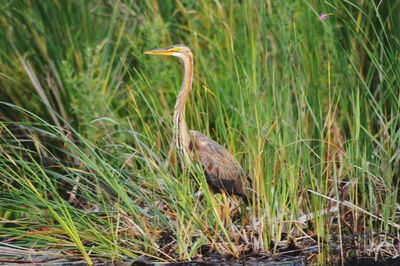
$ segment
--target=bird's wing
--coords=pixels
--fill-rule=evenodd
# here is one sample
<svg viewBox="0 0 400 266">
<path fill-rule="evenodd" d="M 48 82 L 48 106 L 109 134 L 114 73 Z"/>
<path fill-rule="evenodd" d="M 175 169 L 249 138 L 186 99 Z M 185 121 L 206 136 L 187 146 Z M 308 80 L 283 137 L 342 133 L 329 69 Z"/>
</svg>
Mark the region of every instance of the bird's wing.
<svg viewBox="0 0 400 266">
<path fill-rule="evenodd" d="M 206 177 L 209 184 L 216 190 L 226 190 L 229 194 L 233 194 L 244 197 L 247 197 L 248 193 L 249 180 L 241 166 L 225 148 L 203 134 L 197 131 L 191 130 L 192 143 L 195 145 L 194 157 L 198 156 L 199 160 L 204 168 Z"/>
</svg>

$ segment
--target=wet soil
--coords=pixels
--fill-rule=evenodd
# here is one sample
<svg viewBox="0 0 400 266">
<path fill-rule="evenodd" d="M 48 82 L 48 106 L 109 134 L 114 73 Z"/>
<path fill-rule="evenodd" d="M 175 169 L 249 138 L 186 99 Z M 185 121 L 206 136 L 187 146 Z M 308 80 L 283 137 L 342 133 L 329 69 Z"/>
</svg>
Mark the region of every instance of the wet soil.
<svg viewBox="0 0 400 266">
<path fill-rule="evenodd" d="M 94 260 L 94 265 L 105 265 L 148 266 L 152 265 L 179 266 L 206 266 L 211 265 L 230 266 L 242 266 L 246 265 L 250 266 L 273 265 L 288 265 L 293 266 L 310 265 L 317 265 L 316 262 L 310 261 L 307 256 L 292 256 L 268 257 L 264 256 L 256 257 L 247 257 L 243 259 L 235 259 L 227 257 L 215 256 L 202 259 L 201 261 L 181 262 L 171 263 L 153 262 L 141 260 L 137 261 L 131 261 L 121 262 L 116 264 L 109 261 Z M 40 260 L 29 258 L 22 258 L 16 259 L 15 257 L 12 259 L 3 257 L 0 253 L 0 265 L 33 265 L 47 265 L 74 266 L 87 265 L 85 261 L 71 259 L 69 262 L 67 258 L 60 259 L 53 259 L 47 260 L 43 258 Z M 374 258 L 368 257 L 354 257 L 345 259 L 344 265 L 347 266 L 357 265 L 362 266 L 394 266 L 400 265 L 400 257 L 396 258 L 391 258 L 384 260 L 375 261 Z M 327 262 L 326 265 L 342 265 L 341 261 L 335 262 Z"/>
<path fill-rule="evenodd" d="M 220 258 L 218 259 L 214 258 L 203 261 L 183 262 L 162 264 L 168 266 L 205 266 L 209 265 L 232 266 L 242 266 L 246 265 L 250 266 L 273 265 L 288 265 L 293 266 L 310 265 L 319 265 L 312 262 L 308 261 L 306 257 L 300 257 L 272 258 L 248 258 L 245 260 L 241 260 L 225 258 Z M 400 258 L 393 258 L 382 260 L 375 261 L 374 258 L 364 257 L 354 257 L 346 259 L 343 265 L 347 266 L 357 265 L 362 266 L 394 266 L 400 265 Z M 130 265 L 138 266 L 155 265 L 161 265 L 157 263 L 135 262 Z M 340 261 L 336 263 L 329 262 L 325 265 L 342 265 Z"/>
</svg>

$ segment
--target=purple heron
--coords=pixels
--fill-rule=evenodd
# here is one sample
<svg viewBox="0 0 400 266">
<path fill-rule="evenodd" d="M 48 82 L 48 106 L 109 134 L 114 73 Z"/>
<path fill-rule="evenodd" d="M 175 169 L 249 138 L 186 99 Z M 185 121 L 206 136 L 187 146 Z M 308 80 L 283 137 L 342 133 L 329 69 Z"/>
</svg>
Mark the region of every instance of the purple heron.
<svg viewBox="0 0 400 266">
<path fill-rule="evenodd" d="M 185 108 L 188 95 L 192 89 L 193 73 L 193 56 L 189 46 L 181 45 L 175 45 L 165 48 L 148 51 L 144 54 L 174 56 L 179 58 L 183 64 L 184 68 L 184 76 L 180 91 L 176 101 L 173 118 L 174 125 L 173 132 L 174 143 L 178 151 L 181 163 L 190 163 L 194 160 L 199 160 L 204 170 L 207 183 L 214 192 L 224 192 L 242 197 L 247 205 L 251 200 L 249 195 L 250 187 L 250 180 L 245 173 L 241 166 L 227 150 L 216 142 L 200 132 L 193 130 L 188 130 L 187 124 L 185 118 Z"/>
</svg>

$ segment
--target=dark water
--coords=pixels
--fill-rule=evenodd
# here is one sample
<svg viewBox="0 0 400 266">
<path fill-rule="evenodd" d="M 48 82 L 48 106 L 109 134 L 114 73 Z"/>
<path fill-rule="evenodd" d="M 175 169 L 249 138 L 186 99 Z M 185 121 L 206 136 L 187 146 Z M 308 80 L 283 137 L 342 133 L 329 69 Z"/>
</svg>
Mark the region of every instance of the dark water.
<svg viewBox="0 0 400 266">
<path fill-rule="evenodd" d="M 286 257 L 288 258 L 257 258 L 242 260 L 234 260 L 227 258 L 214 259 L 203 261 L 185 262 L 173 263 L 161 264 L 168 266 L 202 266 L 211 265 L 230 266 L 228 265 L 237 266 L 247 265 L 251 266 L 272 265 L 288 265 L 292 266 L 309 265 L 317 265 L 316 262 L 312 262 L 308 261 L 306 257 L 300 257 L 292 258 Z M 367 258 L 353 257 L 345 260 L 344 265 L 349 266 L 355 265 L 364 266 L 395 266 L 400 265 L 400 257 L 396 258 L 392 258 L 384 260 L 376 261 L 372 258 Z M 153 265 L 161 265 L 158 263 L 150 263 L 141 261 L 143 262 L 134 262 L 130 265 L 138 266 Z M 341 260 L 336 263 L 332 262 L 327 262 L 326 265 L 342 265 Z"/>
<path fill-rule="evenodd" d="M 94 261 L 95 265 L 120 265 L 145 266 L 149 265 L 182 266 L 204 266 L 211 265 L 230 266 L 228 265 L 237 266 L 242 266 L 247 265 L 251 266 L 272 265 L 288 265 L 292 266 L 309 265 L 317 265 L 316 262 L 311 262 L 303 257 L 292 258 L 256 258 L 243 260 L 224 258 L 200 261 L 169 263 L 137 261 L 115 263 L 104 261 Z M 71 266 L 87 265 L 84 261 L 80 260 L 68 262 L 64 260 L 52 260 L 48 261 L 34 262 L 28 260 L 22 261 L 3 260 L 0 253 L 0 265 L 48 265 Z M 345 260 L 344 265 L 349 266 L 353 265 L 366 266 L 391 266 L 400 265 L 400 257 L 396 258 L 387 259 L 383 261 L 376 261 L 372 258 L 364 258 L 354 257 Z M 340 261 L 336 263 L 329 262 L 325 265 L 341 265 Z"/>
<path fill-rule="evenodd" d="M 121 262 L 115 263 L 98 258 L 93 258 L 94 265 L 129 265 L 136 266 L 155 265 L 178 266 L 194 266 L 217 265 L 225 266 L 229 265 L 236 266 L 249 265 L 249 266 L 272 265 L 289 265 L 293 266 L 306 265 L 318 265 L 316 259 L 315 253 L 311 254 L 287 255 L 274 256 L 256 255 L 250 255 L 240 259 L 212 254 L 198 261 L 186 262 L 166 263 L 151 261 L 143 257 L 142 260 Z M 33 256 L 21 253 L 3 253 L 0 248 L 0 265 L 53 265 L 68 266 L 87 265 L 84 260 L 71 257 L 62 256 L 57 258 L 44 255 L 40 256 Z M 345 259 L 343 264 L 347 266 L 354 265 L 364 265 L 369 266 L 376 265 L 389 266 L 400 265 L 400 257 L 376 261 L 370 257 L 354 257 Z M 338 259 L 335 261 L 326 262 L 325 265 L 342 265 L 341 261 Z"/>
</svg>

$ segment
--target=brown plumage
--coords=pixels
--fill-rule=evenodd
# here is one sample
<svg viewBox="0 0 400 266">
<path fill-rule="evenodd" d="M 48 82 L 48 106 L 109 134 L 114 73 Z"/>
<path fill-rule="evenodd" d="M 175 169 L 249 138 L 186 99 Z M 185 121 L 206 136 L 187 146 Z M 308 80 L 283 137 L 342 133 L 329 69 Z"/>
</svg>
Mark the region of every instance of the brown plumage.
<svg viewBox="0 0 400 266">
<path fill-rule="evenodd" d="M 190 134 L 192 138 L 193 143 L 195 143 L 195 152 L 197 152 L 199 159 L 204 169 L 207 181 L 212 189 L 217 192 L 223 188 L 228 194 L 233 194 L 242 197 L 247 204 L 250 199 L 248 196 L 249 188 L 249 180 L 241 166 L 225 148 L 203 134 L 194 130 L 190 130 Z"/>
<path fill-rule="evenodd" d="M 176 102 L 174 114 L 174 141 L 179 153 L 182 164 L 198 160 L 204 168 L 206 179 L 213 191 L 218 192 L 224 191 L 231 195 L 233 194 L 242 197 L 246 204 L 250 203 L 250 180 L 245 173 L 242 167 L 226 149 L 213 140 L 198 131 L 192 130 L 188 130 L 185 119 L 185 104 L 192 87 L 193 73 L 193 57 L 190 49 L 184 45 L 176 45 L 165 48 L 146 52 L 146 54 L 165 55 L 171 55 L 179 58 L 184 66 L 184 76 L 180 92 Z"/>
</svg>

